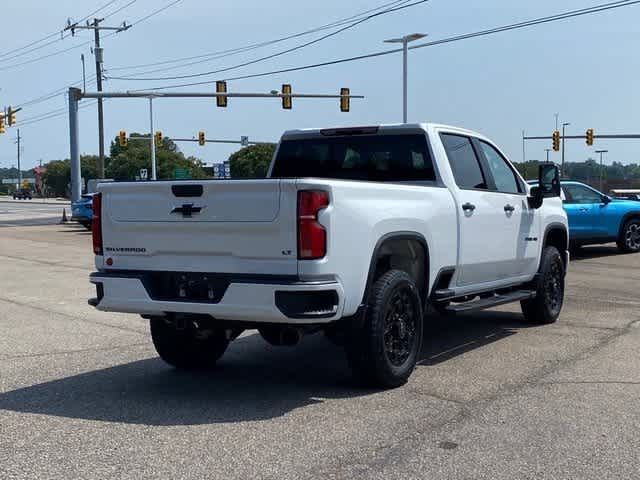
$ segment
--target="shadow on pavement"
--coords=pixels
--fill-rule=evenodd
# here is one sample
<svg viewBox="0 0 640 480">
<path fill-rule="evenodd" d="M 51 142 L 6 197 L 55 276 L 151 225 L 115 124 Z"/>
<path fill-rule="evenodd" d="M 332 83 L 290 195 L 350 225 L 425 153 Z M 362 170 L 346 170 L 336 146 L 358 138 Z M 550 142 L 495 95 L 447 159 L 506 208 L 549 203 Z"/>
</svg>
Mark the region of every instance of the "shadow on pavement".
<svg viewBox="0 0 640 480">
<path fill-rule="evenodd" d="M 587 246 L 571 250 L 571 261 L 576 261 L 615 256 L 626 255 L 619 250 L 615 244 Z"/>
<path fill-rule="evenodd" d="M 238 339 L 230 348 L 214 371 L 205 373 L 187 373 L 174 370 L 155 357 L 64 378 L 0 394 L 0 409 L 22 412 L 101 421 L 161 426 L 224 423 L 265 420 L 278 417 L 296 409 L 321 402 L 325 399 L 353 398 L 373 394 L 377 391 L 357 387 L 352 378 L 342 348 L 333 345 L 320 334 L 307 337 L 295 348 L 271 348 L 257 334 Z M 521 315 L 507 312 L 485 312 L 474 315 L 449 318 L 436 317 L 427 327 L 420 365 L 431 366 L 515 334 L 524 326 Z"/>
</svg>

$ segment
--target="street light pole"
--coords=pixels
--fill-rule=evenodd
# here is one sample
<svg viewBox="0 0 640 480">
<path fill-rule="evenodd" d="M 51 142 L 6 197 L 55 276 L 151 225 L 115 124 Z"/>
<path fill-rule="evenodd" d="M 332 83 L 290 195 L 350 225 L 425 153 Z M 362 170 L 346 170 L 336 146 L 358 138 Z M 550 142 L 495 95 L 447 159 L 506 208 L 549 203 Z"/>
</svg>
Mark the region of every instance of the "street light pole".
<svg viewBox="0 0 640 480">
<path fill-rule="evenodd" d="M 546 161 L 548 164 L 549 160 L 549 152 L 552 150 L 547 148 L 546 150 L 545 148 L 546 154 Z"/>
<path fill-rule="evenodd" d="M 157 180 L 156 155 L 156 151 L 155 138 L 153 118 L 153 97 L 149 97 L 149 104 L 150 126 L 150 137 L 151 159 L 151 163 L 152 171 L 151 180 Z"/>
<path fill-rule="evenodd" d="M 427 34 L 416 33 L 397 38 L 385 40 L 385 43 L 401 43 L 403 47 L 403 123 L 407 123 L 408 113 L 408 45 L 410 42 L 418 40 L 425 37 Z"/>
<path fill-rule="evenodd" d="M 571 124 L 567 122 L 566 122 L 562 124 L 562 156 L 560 173 L 561 179 L 564 175 L 565 163 L 565 128 L 566 126 L 570 126 Z"/>
<path fill-rule="evenodd" d="M 599 189 L 601 193 L 603 189 L 603 155 L 604 153 L 608 153 L 608 150 L 598 150 L 594 153 L 598 153 L 600 156 L 600 174 Z"/>
</svg>

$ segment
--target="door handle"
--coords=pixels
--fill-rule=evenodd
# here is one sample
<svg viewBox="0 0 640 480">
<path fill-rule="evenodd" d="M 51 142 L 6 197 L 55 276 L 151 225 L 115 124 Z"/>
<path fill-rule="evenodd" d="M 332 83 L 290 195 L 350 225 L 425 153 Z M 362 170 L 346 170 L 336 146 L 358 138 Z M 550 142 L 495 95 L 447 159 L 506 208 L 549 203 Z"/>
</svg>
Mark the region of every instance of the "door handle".
<svg viewBox="0 0 640 480">
<path fill-rule="evenodd" d="M 580 209 L 579 207 L 579 211 L 584 212 L 588 211 L 589 210 L 585 207 L 581 207 Z"/>
<path fill-rule="evenodd" d="M 515 207 L 509 204 L 508 204 L 504 206 L 504 211 L 507 213 L 511 213 L 515 211 Z"/>
<path fill-rule="evenodd" d="M 465 211 L 469 211 L 473 212 L 475 210 L 476 206 L 468 202 L 462 205 L 462 209 Z"/>
</svg>

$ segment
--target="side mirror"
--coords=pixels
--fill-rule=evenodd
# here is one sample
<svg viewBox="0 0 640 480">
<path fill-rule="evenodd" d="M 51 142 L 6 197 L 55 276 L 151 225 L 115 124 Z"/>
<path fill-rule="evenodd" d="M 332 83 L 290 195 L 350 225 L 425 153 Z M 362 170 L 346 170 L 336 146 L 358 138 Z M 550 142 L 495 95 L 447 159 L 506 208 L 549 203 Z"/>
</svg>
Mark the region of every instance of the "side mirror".
<svg viewBox="0 0 640 480">
<path fill-rule="evenodd" d="M 559 170 L 555 164 L 551 163 L 545 163 L 539 165 L 539 170 L 538 185 L 531 188 L 531 195 L 528 200 L 530 207 L 536 209 L 541 207 L 544 198 L 560 197 L 561 195 Z"/>
<path fill-rule="evenodd" d="M 544 163 L 539 166 L 539 184 L 543 198 L 561 197 L 559 168 L 555 164 L 549 163 Z"/>
<path fill-rule="evenodd" d="M 607 204 L 611 203 L 612 200 L 611 197 L 610 197 L 606 195 L 602 195 L 602 196 L 601 200 L 603 204 L 607 205 Z"/>
</svg>

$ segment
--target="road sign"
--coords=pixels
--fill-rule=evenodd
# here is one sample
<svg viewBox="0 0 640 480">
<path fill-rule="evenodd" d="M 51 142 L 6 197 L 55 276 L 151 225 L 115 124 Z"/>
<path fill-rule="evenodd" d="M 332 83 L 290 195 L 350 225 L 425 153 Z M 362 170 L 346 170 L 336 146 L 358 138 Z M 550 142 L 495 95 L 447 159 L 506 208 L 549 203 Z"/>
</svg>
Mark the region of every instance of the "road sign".
<svg viewBox="0 0 640 480">
<path fill-rule="evenodd" d="M 174 168 L 174 178 L 177 179 L 190 179 L 191 177 L 191 172 L 187 169 L 180 168 L 176 168 L 175 170 Z"/>
<path fill-rule="evenodd" d="M 8 179 L 2 179 L 2 184 L 18 184 L 20 180 L 17 178 L 12 178 Z M 22 180 L 24 184 L 25 183 L 33 184 L 34 183 L 34 179 L 30 178 L 23 178 Z"/>
<path fill-rule="evenodd" d="M 142 168 L 141 170 L 140 168 L 140 175 L 139 175 L 141 180 L 147 180 L 148 178 L 148 171 L 146 168 Z"/>
<path fill-rule="evenodd" d="M 249 145 L 249 137 L 247 136 L 241 136 L 241 146 L 246 147 Z"/>
</svg>

